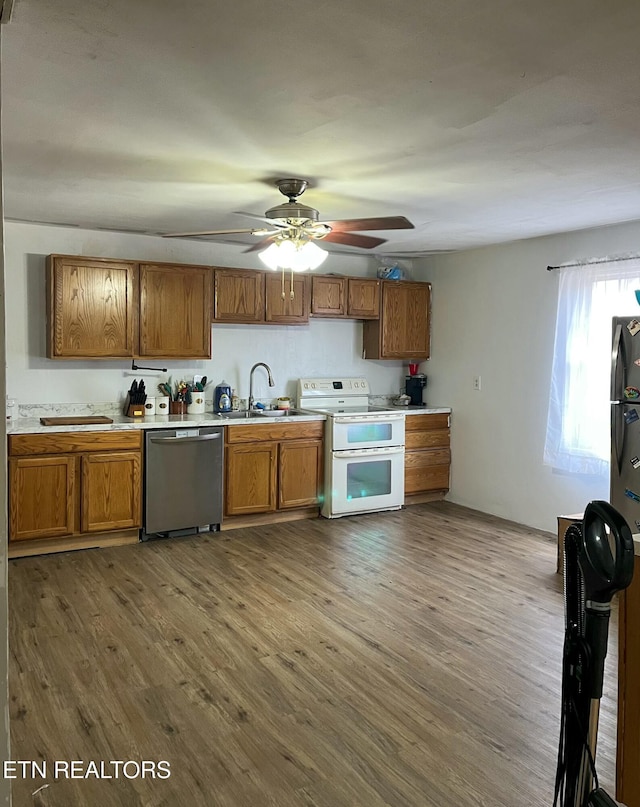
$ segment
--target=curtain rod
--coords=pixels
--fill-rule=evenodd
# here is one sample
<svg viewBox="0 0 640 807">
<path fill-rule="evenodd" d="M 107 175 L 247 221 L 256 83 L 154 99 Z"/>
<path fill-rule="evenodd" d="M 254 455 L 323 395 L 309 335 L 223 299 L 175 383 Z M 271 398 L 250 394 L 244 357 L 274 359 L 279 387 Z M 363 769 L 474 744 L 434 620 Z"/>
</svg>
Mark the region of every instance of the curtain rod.
<svg viewBox="0 0 640 807">
<path fill-rule="evenodd" d="M 640 255 L 632 256 L 616 258 L 591 261 L 587 261 L 570 263 L 559 266 L 553 266 L 549 265 L 545 268 L 549 271 L 555 270 L 563 268 L 582 266 L 587 266 L 631 260 L 640 260 Z"/>
</svg>

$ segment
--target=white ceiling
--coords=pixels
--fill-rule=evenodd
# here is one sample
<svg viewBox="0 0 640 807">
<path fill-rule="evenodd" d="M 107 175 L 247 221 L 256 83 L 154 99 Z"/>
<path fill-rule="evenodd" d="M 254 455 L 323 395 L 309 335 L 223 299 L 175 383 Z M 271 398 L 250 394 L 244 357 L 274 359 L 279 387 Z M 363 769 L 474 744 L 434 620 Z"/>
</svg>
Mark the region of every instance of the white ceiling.
<svg viewBox="0 0 640 807">
<path fill-rule="evenodd" d="M 11 24 L 3 26 L 2 61 L 5 215 L 10 219 L 154 233 L 253 226 L 231 211 L 263 212 L 284 199 L 271 182 L 277 177 L 296 176 L 311 180 L 303 199 L 326 219 L 405 214 L 416 230 L 382 232 L 390 240 L 380 252 L 457 249 L 640 218 L 640 3 L 636 0 L 276 0 L 257 0 L 16 0 Z"/>
</svg>

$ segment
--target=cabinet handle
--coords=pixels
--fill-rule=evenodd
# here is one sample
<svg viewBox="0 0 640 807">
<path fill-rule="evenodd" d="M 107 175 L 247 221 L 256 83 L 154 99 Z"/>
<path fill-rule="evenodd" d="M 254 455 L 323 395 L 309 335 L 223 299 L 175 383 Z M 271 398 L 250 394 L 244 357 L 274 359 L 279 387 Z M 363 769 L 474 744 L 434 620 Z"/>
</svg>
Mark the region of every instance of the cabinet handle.
<svg viewBox="0 0 640 807">
<path fill-rule="evenodd" d="M 191 437 L 172 437 L 158 438 L 150 437 L 149 440 L 154 443 L 162 443 L 195 442 L 206 441 L 220 438 L 221 434 L 209 434 L 207 435 L 203 435 Z"/>
</svg>

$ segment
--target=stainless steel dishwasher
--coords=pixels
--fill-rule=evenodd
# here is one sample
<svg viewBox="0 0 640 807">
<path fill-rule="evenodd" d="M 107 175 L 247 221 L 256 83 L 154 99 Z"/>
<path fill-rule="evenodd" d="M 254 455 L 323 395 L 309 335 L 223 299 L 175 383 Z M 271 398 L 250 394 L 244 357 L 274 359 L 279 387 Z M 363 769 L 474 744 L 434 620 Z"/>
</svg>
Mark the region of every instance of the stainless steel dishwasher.
<svg viewBox="0 0 640 807">
<path fill-rule="evenodd" d="M 194 428 L 151 429 L 146 432 L 144 515 L 143 541 L 154 534 L 169 535 L 179 535 L 218 529 L 222 520 L 223 498 L 223 426 Z"/>
</svg>

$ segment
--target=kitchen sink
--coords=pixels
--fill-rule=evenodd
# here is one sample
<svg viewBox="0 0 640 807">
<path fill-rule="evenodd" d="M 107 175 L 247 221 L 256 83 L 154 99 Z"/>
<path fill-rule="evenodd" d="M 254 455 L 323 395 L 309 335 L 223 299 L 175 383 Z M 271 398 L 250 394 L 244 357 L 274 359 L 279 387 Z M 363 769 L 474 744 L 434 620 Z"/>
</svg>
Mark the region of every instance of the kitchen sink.
<svg viewBox="0 0 640 807">
<path fill-rule="evenodd" d="M 290 410 L 254 410 L 250 413 L 246 410 L 227 412 L 229 413 L 219 413 L 219 417 L 222 419 L 237 419 L 277 417 L 293 417 L 297 415 L 307 414 L 291 408 Z"/>
</svg>

